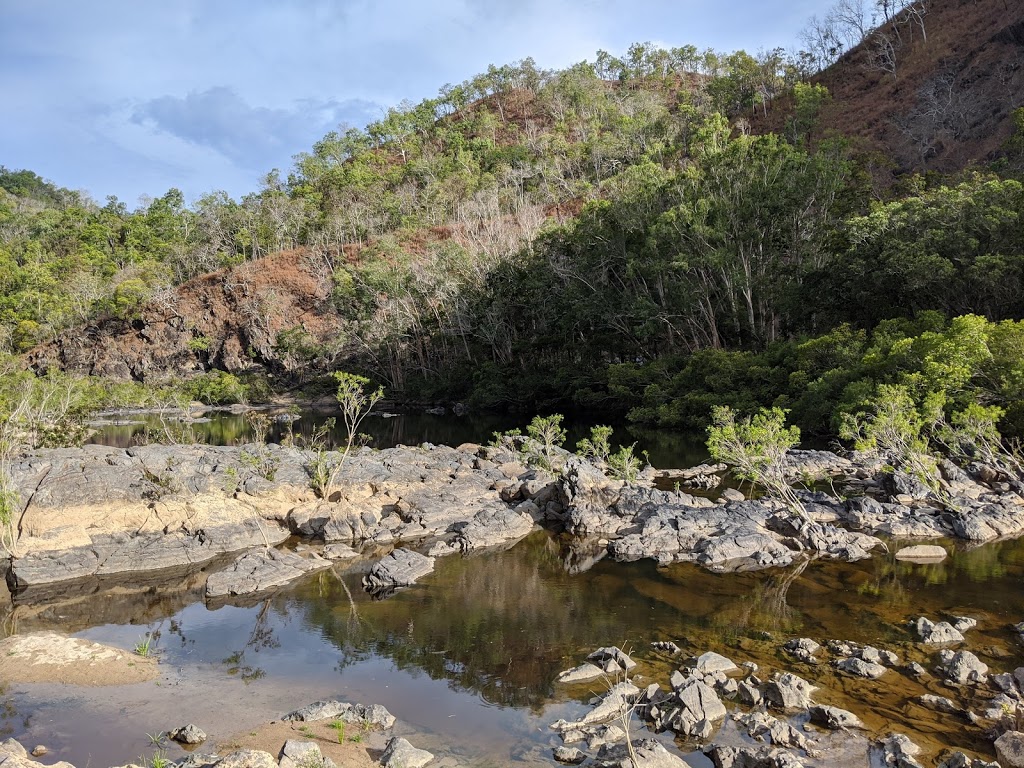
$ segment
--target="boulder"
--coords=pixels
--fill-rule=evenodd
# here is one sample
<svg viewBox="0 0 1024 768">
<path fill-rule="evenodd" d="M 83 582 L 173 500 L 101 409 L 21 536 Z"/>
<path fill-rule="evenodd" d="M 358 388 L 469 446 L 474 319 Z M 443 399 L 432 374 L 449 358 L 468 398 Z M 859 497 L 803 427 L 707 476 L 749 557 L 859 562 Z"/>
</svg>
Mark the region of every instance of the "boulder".
<svg viewBox="0 0 1024 768">
<path fill-rule="evenodd" d="M 941 622 L 935 623 L 924 617 L 920 617 L 914 623 L 914 629 L 920 641 L 927 644 L 954 644 L 964 642 L 964 636 L 948 622 Z"/>
<path fill-rule="evenodd" d="M 765 686 L 764 696 L 769 703 L 787 710 L 804 710 L 812 705 L 811 694 L 817 689 L 807 681 L 791 673 L 776 674 Z"/>
<path fill-rule="evenodd" d="M 334 700 L 315 702 L 307 706 L 284 715 L 281 719 L 285 721 L 315 721 L 327 719 L 334 719 L 341 720 L 347 723 L 365 723 L 385 729 L 393 727 L 396 718 L 384 707 L 380 705 L 370 705 L 356 704 Z"/>
<path fill-rule="evenodd" d="M 279 755 L 279 768 L 334 768 L 334 763 L 324 758 L 318 745 L 313 742 L 289 739 L 284 744 Z"/>
<path fill-rule="evenodd" d="M 887 668 L 879 664 L 868 662 L 861 658 L 852 657 L 835 662 L 834 665 L 839 670 L 855 676 L 871 679 L 877 679 L 887 672 Z"/>
<path fill-rule="evenodd" d="M 388 743 L 384 752 L 381 756 L 379 762 L 385 768 L 422 768 L 434 759 L 434 755 L 428 751 L 416 748 L 404 738 L 394 736 Z"/>
<path fill-rule="evenodd" d="M 739 667 L 731 660 L 717 653 L 708 651 L 697 658 L 694 664 L 694 669 L 703 674 L 713 674 L 719 672 L 727 673 L 739 672 Z"/>
<path fill-rule="evenodd" d="M 556 678 L 559 683 L 574 683 L 592 680 L 600 677 L 606 673 L 603 669 L 590 663 L 587 663 L 562 672 Z"/>
<path fill-rule="evenodd" d="M 1006 731 L 994 743 L 997 756 L 997 760 L 1001 768 L 1024 768 L 1024 732 L 1016 731 Z"/>
<path fill-rule="evenodd" d="M 216 764 L 217 768 L 278 768 L 278 761 L 269 753 L 259 750 L 237 750 L 221 758 Z"/>
<path fill-rule="evenodd" d="M 590 654 L 586 659 L 600 665 L 606 672 L 623 671 L 629 671 L 636 667 L 636 663 L 626 654 L 617 647 L 602 647 Z"/>
<path fill-rule="evenodd" d="M 949 650 L 940 651 L 940 669 L 945 675 L 947 680 L 959 684 L 973 684 L 984 683 L 987 678 L 988 666 L 982 662 L 972 653 L 968 651 L 960 651 L 955 653 Z"/>
<path fill-rule="evenodd" d="M 188 724 L 174 729 L 168 733 L 168 737 L 172 740 L 182 744 L 193 745 L 199 744 L 206 740 L 207 734 L 193 724 Z"/>
<path fill-rule="evenodd" d="M 927 563 L 941 561 L 947 557 L 947 552 L 943 547 L 936 545 L 914 545 L 901 548 L 895 554 L 896 559 L 905 561 Z"/>
<path fill-rule="evenodd" d="M 363 580 L 363 586 L 369 591 L 386 590 L 414 584 L 419 579 L 433 571 L 435 559 L 404 548 L 398 548 L 373 565 Z"/>
<path fill-rule="evenodd" d="M 916 758 L 921 751 L 920 747 L 903 734 L 892 734 L 876 743 L 876 746 L 882 765 L 897 768 L 924 768 Z"/>
</svg>

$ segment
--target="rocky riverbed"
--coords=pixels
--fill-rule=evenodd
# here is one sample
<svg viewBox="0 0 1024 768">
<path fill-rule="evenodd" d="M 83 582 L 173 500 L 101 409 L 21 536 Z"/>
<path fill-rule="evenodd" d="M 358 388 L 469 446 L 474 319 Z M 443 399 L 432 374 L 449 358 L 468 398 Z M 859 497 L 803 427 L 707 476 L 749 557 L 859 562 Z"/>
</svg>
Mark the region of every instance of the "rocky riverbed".
<svg viewBox="0 0 1024 768">
<path fill-rule="evenodd" d="M 314 492 L 317 462 L 325 456 L 275 445 L 231 447 L 151 445 L 124 450 L 100 446 L 36 451 L 17 458 L 10 471 L 21 501 L 9 581 L 13 590 L 112 575 L 125 576 L 202 563 L 231 552 L 252 551 L 207 585 L 210 597 L 267 590 L 353 554 L 352 544 L 402 545 L 432 558 L 514 543 L 539 525 L 567 532 L 597 554 L 627 561 L 650 557 L 662 563 L 684 561 L 723 571 L 784 566 L 811 555 L 855 561 L 886 545 L 877 536 L 920 539 L 951 537 L 977 542 L 1024 533 L 1024 500 L 1016 487 L 987 467 L 976 467 L 972 474 L 947 463 L 935 490 L 899 472 L 884 472 L 878 459 L 857 456 L 852 460 L 826 452 L 794 451 L 789 456 L 794 477 L 828 479 L 846 495 L 802 491 L 803 517 L 776 501 L 744 498 L 742 493 L 721 485 L 721 466 L 680 473 L 681 483 L 697 485 L 702 493 L 656 489 L 652 470 L 634 485 L 611 479 L 597 467 L 575 456 L 560 455 L 558 474 L 528 466 L 522 453 L 474 445 L 362 450 L 348 457 L 335 486 Z M 293 535 L 332 546 L 299 554 L 272 550 Z M 407 574 L 380 574 L 379 586 L 412 583 Z"/>
<path fill-rule="evenodd" d="M 13 470 L 24 505 L 18 520 L 18 551 L 8 575 L 22 626 L 72 623 L 80 605 L 86 627 L 101 621 L 107 601 L 89 598 L 93 594 L 160 592 L 160 616 L 200 598 L 213 607 L 249 594 L 267 593 L 316 570 L 358 569 L 364 589 L 375 598 L 385 597 L 433 572 L 441 556 L 491 551 L 510 546 L 539 527 L 560 531 L 566 572 L 579 574 L 605 559 L 692 563 L 715 572 L 789 568 L 796 577 L 810 559 L 853 561 L 889 550 L 905 563 L 941 561 L 955 537 L 968 544 L 1022 533 L 1021 497 L 1012 483 L 979 467 L 957 472 L 946 466 L 938 491 L 887 471 L 872 458 L 797 451 L 790 456 L 794 477 L 829 479 L 831 492 L 801 492 L 806 514 L 798 517 L 780 503 L 748 497 L 722 483 L 722 468 L 711 466 L 669 474 L 672 491 L 652 471 L 628 486 L 578 458 L 561 454 L 558 474 L 527 466 L 522 454 L 468 444 L 457 448 L 426 446 L 354 453 L 329 494 L 315 494 L 310 476 L 317 455 L 279 446 L 229 448 L 161 446 L 40 451 L 20 457 Z M 672 672 L 620 670 L 638 690 L 622 697 L 653 731 L 665 727 L 682 739 L 723 748 L 708 758 L 725 765 L 828 765 L 814 755 L 838 755 L 830 741 L 809 735 L 788 745 L 771 742 L 743 752 L 760 733 L 799 731 L 814 718 L 851 727 L 843 709 L 867 726 L 863 751 L 847 764 L 858 765 L 865 754 L 884 754 L 884 735 L 870 709 L 859 711 L 846 687 L 879 686 L 913 692 L 911 706 L 964 722 L 980 737 L 1004 721 L 996 712 L 1016 712 L 1022 698 L 1014 669 L 1002 650 L 999 675 L 985 667 L 994 654 L 990 640 L 975 648 L 971 633 L 1002 631 L 996 626 L 975 629 L 963 615 L 904 616 L 909 643 L 893 648 L 830 637 L 766 637 L 735 660 L 740 672 L 700 668 L 700 653 L 692 663 L 657 648 Z M 757 715 L 780 668 L 763 677 L 739 663 L 762 664 L 776 653 L 788 669 L 807 664 L 806 679 L 827 692 L 787 719 L 771 709 Z M 726 704 L 727 720 L 707 716 L 713 695 Z M 735 657 L 735 648 L 712 644 L 702 649 Z M 669 684 L 660 694 L 649 688 L 657 673 Z M 663 753 L 650 745 L 650 760 L 663 765 Z M 178 573 L 171 589 L 163 574 Z M 939 546 L 918 543 L 925 538 L 939 539 Z M 591 748 L 590 760 L 605 759 Z M 830 682 L 843 692 L 831 696 Z"/>
</svg>

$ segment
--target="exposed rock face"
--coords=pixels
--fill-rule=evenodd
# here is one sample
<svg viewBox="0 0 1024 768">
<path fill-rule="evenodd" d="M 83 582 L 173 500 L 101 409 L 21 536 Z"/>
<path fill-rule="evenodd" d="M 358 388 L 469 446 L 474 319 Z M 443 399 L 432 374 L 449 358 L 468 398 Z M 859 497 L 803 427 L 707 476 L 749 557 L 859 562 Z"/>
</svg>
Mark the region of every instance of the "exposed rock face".
<svg viewBox="0 0 1024 768">
<path fill-rule="evenodd" d="M 536 514 L 512 509 L 500 497 L 496 482 L 508 480 L 498 469 L 476 470 L 477 455 L 449 448 L 399 448 L 378 452 L 359 452 L 349 456 L 332 501 L 317 500 L 310 483 L 311 453 L 273 445 L 234 447 L 188 446 L 148 446 L 124 450 L 102 446 L 36 451 L 15 460 L 11 473 L 25 509 L 19 524 L 18 554 L 9 579 L 16 588 L 91 576 L 133 573 L 204 562 L 225 553 L 280 543 L 293 533 L 347 543 L 369 540 L 384 542 L 438 537 L 451 542 L 454 552 L 516 540 L 533 528 Z M 263 462 L 265 476 L 255 473 L 253 456 Z"/>
</svg>

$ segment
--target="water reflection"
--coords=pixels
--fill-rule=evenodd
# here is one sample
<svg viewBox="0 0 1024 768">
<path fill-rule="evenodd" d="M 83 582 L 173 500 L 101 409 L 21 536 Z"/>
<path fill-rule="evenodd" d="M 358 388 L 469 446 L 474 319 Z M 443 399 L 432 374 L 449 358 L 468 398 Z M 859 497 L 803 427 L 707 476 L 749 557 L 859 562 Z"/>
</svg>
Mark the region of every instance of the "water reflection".
<svg viewBox="0 0 1024 768">
<path fill-rule="evenodd" d="M 359 428 L 372 438 L 370 445 L 381 449 L 401 445 L 417 445 L 427 442 L 440 445 L 456 446 L 466 442 L 488 443 L 495 431 L 524 429 L 530 420 L 518 415 L 495 413 L 472 413 L 460 416 L 448 413 L 442 415 L 417 412 L 392 415 L 371 414 Z M 613 422 L 614 432 L 612 442 L 615 447 L 635 443 L 638 456 L 646 451 L 652 464 L 660 468 L 689 467 L 708 459 L 703 434 L 651 429 Z M 213 445 L 239 445 L 251 441 L 254 433 L 244 415 L 225 412 L 209 412 L 204 419 L 189 426 L 196 440 Z M 89 442 L 125 448 L 149 439 L 157 440 L 165 427 L 159 415 L 140 414 L 132 417 L 132 424 L 104 424 Z M 300 418 L 293 423 L 274 421 L 268 440 L 279 443 L 288 440 L 309 441 L 316 429 L 332 416 L 339 422 L 338 414 L 306 410 L 299 413 Z M 588 437 L 592 426 L 608 422 L 596 417 L 579 417 L 566 420 L 567 435 L 566 446 L 572 449 L 583 437 Z M 337 425 L 331 434 L 335 444 L 344 444 L 344 430 Z"/>
<path fill-rule="evenodd" d="M 778 648 L 790 636 L 848 640 L 894 649 L 904 659 L 930 664 L 929 651 L 911 644 L 905 621 L 920 616 L 971 615 L 981 623 L 970 635 L 970 647 L 997 671 L 1015 668 L 1020 651 L 1009 625 L 1024 618 L 1024 598 L 1018 586 L 1024 573 L 1024 543 L 1015 540 L 956 552 L 943 563 L 918 565 L 883 556 L 853 564 L 816 560 L 758 573 L 716 574 L 683 564 L 660 569 L 650 562 L 623 564 L 600 560 L 583 572 L 576 566 L 587 551 L 557 537 L 538 532 L 510 550 L 441 559 L 421 584 L 375 602 L 358 584 L 367 562 L 322 572 L 283 592 L 234 603 L 199 603 L 202 575 L 192 572 L 180 581 L 136 590 L 104 587 L 34 604 L 32 592 L 17 595 L 6 613 L 17 617 L 16 630 L 84 628 L 84 636 L 130 648 L 143 631 L 158 629 L 163 660 L 171 668 L 210 664 L 213 675 L 240 681 L 252 693 L 286 688 L 305 700 L 304 691 L 333 686 L 347 697 L 383 703 L 405 721 L 435 730 L 440 740 L 480 760 L 482 745 L 521 741 L 546 746 L 553 710 L 584 701 L 602 684 L 569 689 L 553 684 L 554 677 L 599 645 L 615 644 L 633 650 L 647 679 L 663 682 L 677 661 L 649 648 L 653 640 L 674 640 L 689 654 L 713 649 L 775 670 L 793 663 Z M 935 743 L 977 747 L 977 734 L 906 705 L 909 698 L 930 690 L 894 671 L 877 682 L 850 680 L 823 666 L 796 670 L 822 686 L 825 701 L 856 710 L 874 727 L 931 733 Z M 431 691 L 428 700 L 417 699 L 409 690 Z M 483 715 L 480 710 L 497 707 L 503 714 Z M 437 681 L 438 686 L 409 682 L 423 679 Z"/>
</svg>

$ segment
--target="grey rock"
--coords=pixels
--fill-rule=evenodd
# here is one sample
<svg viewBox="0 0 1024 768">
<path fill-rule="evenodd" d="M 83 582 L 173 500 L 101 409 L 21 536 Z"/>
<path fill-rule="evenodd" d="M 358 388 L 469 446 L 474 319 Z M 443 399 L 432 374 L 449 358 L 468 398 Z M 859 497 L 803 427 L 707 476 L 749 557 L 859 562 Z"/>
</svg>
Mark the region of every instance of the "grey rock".
<svg viewBox="0 0 1024 768">
<path fill-rule="evenodd" d="M 738 672 L 739 668 L 733 661 L 717 653 L 709 651 L 698 657 L 694 665 L 694 669 L 704 674 L 721 672 L 725 673 Z"/>
<path fill-rule="evenodd" d="M 870 679 L 877 679 L 886 673 L 887 669 L 882 665 L 866 661 L 861 658 L 852 657 L 835 662 L 834 666 L 838 669 L 849 674 Z"/>
<path fill-rule="evenodd" d="M 384 768 L 422 768 L 434 759 L 434 755 L 428 751 L 416 748 L 404 738 L 394 736 L 388 743 L 384 752 L 379 761 Z"/>
<path fill-rule="evenodd" d="M 787 750 L 770 747 L 739 747 L 713 744 L 704 750 L 716 768 L 803 768 L 803 764 L 796 755 Z"/>
<path fill-rule="evenodd" d="M 284 744 L 279 755 L 279 768 L 331 768 L 333 761 L 328 765 L 318 745 L 313 742 L 289 739 Z"/>
<path fill-rule="evenodd" d="M 816 688 L 807 681 L 791 673 L 781 673 L 772 678 L 765 686 L 764 695 L 768 702 L 784 709 L 806 709 L 812 704 L 811 695 Z"/>
<path fill-rule="evenodd" d="M 927 677 L 929 674 L 926 668 L 922 665 L 916 662 L 912 662 L 906 667 L 907 673 L 916 678 L 920 678 Z"/>
<path fill-rule="evenodd" d="M 622 671 L 629 671 L 636 667 L 636 663 L 626 654 L 617 647 L 602 647 L 588 655 L 587 659 L 603 666 L 606 671 L 613 671 L 607 667 L 609 661 L 612 663 L 614 669 Z"/>
<path fill-rule="evenodd" d="M 891 734 L 876 744 L 882 765 L 898 768 L 923 768 L 916 758 L 922 749 L 903 734 Z"/>
<path fill-rule="evenodd" d="M 796 638 L 788 641 L 783 647 L 785 651 L 799 660 L 809 663 L 817 663 L 815 655 L 821 648 L 820 644 L 809 638 Z"/>
<path fill-rule="evenodd" d="M 264 548 L 244 554 L 233 563 L 228 569 L 212 574 L 207 581 L 206 594 L 208 598 L 230 595 L 245 595 L 283 586 L 308 573 L 330 567 L 329 561 L 319 557 L 304 557 L 289 551 Z"/>
<path fill-rule="evenodd" d="M 895 554 L 896 559 L 905 561 L 916 562 L 937 562 L 947 558 L 947 552 L 943 547 L 936 545 L 914 545 L 901 548 Z"/>
<path fill-rule="evenodd" d="M 221 757 L 216 754 L 208 754 L 193 752 L 186 757 L 174 763 L 180 768 L 208 768 L 217 764 Z"/>
<path fill-rule="evenodd" d="M 811 721 L 832 730 L 852 728 L 864 728 L 863 724 L 857 716 L 850 712 L 836 707 L 824 705 L 815 705 L 810 708 L 810 717 Z"/>
<path fill-rule="evenodd" d="M 688 764 L 680 757 L 670 752 L 661 742 L 651 739 L 644 739 L 633 743 L 633 749 L 636 757 L 635 764 L 624 744 L 610 749 L 603 750 L 601 756 L 593 763 L 600 768 L 688 768 Z"/>
<path fill-rule="evenodd" d="M 982 662 L 971 651 L 960 651 L 955 653 L 949 650 L 940 651 L 939 659 L 941 670 L 949 681 L 960 684 L 971 684 L 984 683 L 987 678 L 988 666 Z"/>
<path fill-rule="evenodd" d="M 914 624 L 914 629 L 921 642 L 928 644 L 952 644 L 964 642 L 964 636 L 948 622 L 941 622 L 935 623 L 924 617 L 919 617 Z"/>
<path fill-rule="evenodd" d="M 216 764 L 217 768 L 277 768 L 277 760 L 269 753 L 258 750 L 237 750 L 221 758 Z"/>
<path fill-rule="evenodd" d="M 976 619 L 969 617 L 955 617 L 952 625 L 958 632 L 963 633 L 968 631 L 976 627 L 978 623 Z"/>
<path fill-rule="evenodd" d="M 168 733 L 168 737 L 172 740 L 183 744 L 194 745 L 202 743 L 207 737 L 206 733 L 193 724 L 188 724 L 174 729 Z"/>
<path fill-rule="evenodd" d="M 747 731 L 749 736 L 777 747 L 794 748 L 806 750 L 812 746 L 808 739 L 791 725 L 764 712 L 755 712 L 740 715 L 737 720 Z"/>
<path fill-rule="evenodd" d="M 956 751 L 937 764 L 936 768 L 1000 768 L 999 764 L 995 762 L 990 762 L 977 758 L 971 758 L 962 752 Z"/>
<path fill-rule="evenodd" d="M 553 756 L 556 761 L 565 764 L 578 765 L 586 760 L 586 754 L 577 748 L 562 746 L 554 747 Z"/>
<path fill-rule="evenodd" d="M 760 688 L 755 684 L 747 680 L 739 682 L 737 689 L 737 697 L 743 703 L 752 706 L 759 704 L 763 698 Z"/>
<path fill-rule="evenodd" d="M 1001 768 L 1024 768 L 1024 732 L 1016 731 L 1006 731 L 994 743 L 997 756 L 997 760 Z"/>
<path fill-rule="evenodd" d="M 433 557 L 428 557 L 408 549 L 398 548 L 373 565 L 363 580 L 363 585 L 368 591 L 385 590 L 413 584 L 419 579 L 433 571 L 435 561 Z"/>
<path fill-rule="evenodd" d="M 392 727 L 395 722 L 395 718 L 387 709 L 380 705 L 370 705 L 356 704 L 334 700 L 315 702 L 307 706 L 284 715 L 281 719 L 285 721 L 315 721 L 327 719 L 337 719 L 349 723 L 364 723 L 386 729 Z"/>
<path fill-rule="evenodd" d="M 600 677 L 605 674 L 603 669 L 592 664 L 587 663 L 562 672 L 557 676 L 557 681 L 561 683 L 573 683 L 591 680 Z"/>
<path fill-rule="evenodd" d="M 917 701 L 923 706 L 934 711 L 942 712 L 948 714 L 953 714 L 960 715 L 964 714 L 964 709 L 960 707 L 948 698 L 930 694 L 925 694 L 918 697 Z"/>
<path fill-rule="evenodd" d="M 654 649 L 674 654 L 680 653 L 682 651 L 676 643 L 669 641 L 656 641 L 651 644 Z"/>
</svg>

